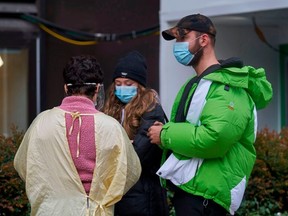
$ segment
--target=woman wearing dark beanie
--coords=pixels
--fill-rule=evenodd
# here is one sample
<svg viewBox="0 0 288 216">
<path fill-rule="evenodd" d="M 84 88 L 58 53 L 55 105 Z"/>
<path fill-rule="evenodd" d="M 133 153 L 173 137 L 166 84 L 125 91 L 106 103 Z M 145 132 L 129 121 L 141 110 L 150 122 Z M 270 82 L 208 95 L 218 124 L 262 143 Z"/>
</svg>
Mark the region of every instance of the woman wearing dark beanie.
<svg viewBox="0 0 288 216">
<path fill-rule="evenodd" d="M 161 187 L 159 178 L 155 173 L 159 169 L 162 151 L 159 147 L 151 144 L 147 135 L 148 129 L 156 121 L 164 123 L 165 119 L 165 114 L 159 102 L 158 95 L 155 90 L 146 87 L 147 67 L 145 58 L 138 51 L 134 51 L 129 53 L 118 61 L 113 76 L 113 82 L 108 89 L 106 103 L 105 101 L 104 112 L 118 120 L 122 125 L 126 131 L 139 157 L 142 168 L 142 173 L 139 180 L 124 196 L 115 206 L 115 216 L 164 216 L 168 215 L 168 208 L 165 189 Z"/>
</svg>

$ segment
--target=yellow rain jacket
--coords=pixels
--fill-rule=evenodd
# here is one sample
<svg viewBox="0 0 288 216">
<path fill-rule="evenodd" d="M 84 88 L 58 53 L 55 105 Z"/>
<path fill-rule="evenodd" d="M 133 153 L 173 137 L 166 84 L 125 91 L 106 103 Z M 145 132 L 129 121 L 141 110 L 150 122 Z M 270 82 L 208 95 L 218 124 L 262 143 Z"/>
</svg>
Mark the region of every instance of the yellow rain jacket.
<svg viewBox="0 0 288 216">
<path fill-rule="evenodd" d="M 87 196 L 72 159 L 69 148 L 66 136 L 65 115 L 65 111 L 56 107 L 39 114 L 28 129 L 18 150 L 15 156 L 14 165 L 21 178 L 26 182 L 26 192 L 31 205 L 31 215 L 44 215 L 79 216 L 83 215 L 102 216 L 108 216 L 113 215 L 114 208 L 114 204 L 119 201 L 122 197 L 138 180 L 141 172 L 141 167 L 138 157 L 133 148 L 132 144 L 121 125 L 114 119 L 100 112 L 88 115 L 94 115 L 95 128 L 96 162 L 89 196 Z"/>
</svg>

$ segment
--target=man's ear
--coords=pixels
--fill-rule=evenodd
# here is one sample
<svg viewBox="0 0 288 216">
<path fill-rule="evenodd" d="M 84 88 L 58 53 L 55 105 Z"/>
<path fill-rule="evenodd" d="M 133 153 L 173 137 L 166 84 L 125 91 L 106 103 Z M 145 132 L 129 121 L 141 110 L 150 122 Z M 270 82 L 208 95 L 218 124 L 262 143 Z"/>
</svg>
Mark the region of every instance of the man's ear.
<svg viewBox="0 0 288 216">
<path fill-rule="evenodd" d="M 207 45 L 208 39 L 209 41 L 209 36 L 207 34 L 203 34 L 200 41 L 200 44 L 204 46 Z"/>
</svg>

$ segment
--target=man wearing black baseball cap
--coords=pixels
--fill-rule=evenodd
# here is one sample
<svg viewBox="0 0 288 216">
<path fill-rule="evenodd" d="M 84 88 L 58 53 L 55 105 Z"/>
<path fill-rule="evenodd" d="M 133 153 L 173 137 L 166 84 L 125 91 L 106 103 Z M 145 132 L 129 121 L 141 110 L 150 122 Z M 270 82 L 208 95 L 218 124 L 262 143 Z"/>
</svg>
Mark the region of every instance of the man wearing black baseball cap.
<svg viewBox="0 0 288 216">
<path fill-rule="evenodd" d="M 185 32 L 193 30 L 196 31 L 209 34 L 215 37 L 216 35 L 216 30 L 211 20 L 207 17 L 200 14 L 193 14 L 195 15 L 190 15 L 183 18 L 178 22 L 176 26 L 170 29 L 166 30 L 162 32 L 162 35 L 165 40 L 172 40 L 180 36 L 184 36 Z"/>
<path fill-rule="evenodd" d="M 181 19 L 176 26 L 162 32 L 164 40 L 176 40 L 173 49 L 173 53 L 178 62 L 184 65 L 193 67 L 197 75 L 185 83 L 177 94 L 171 113 L 170 122 L 163 125 L 157 123 L 149 128 L 148 135 L 152 143 L 160 145 L 164 152 L 172 152 L 157 172 L 163 183 L 167 182 L 167 186 L 174 191 L 173 202 L 177 216 L 185 216 L 189 215 L 198 216 L 223 216 L 229 214 L 234 215 L 241 203 L 247 183 L 255 162 L 256 154 L 254 144 L 257 132 L 257 110 L 266 107 L 272 99 L 272 88 L 265 75 L 265 70 L 261 68 L 256 69 L 250 66 L 243 66 L 242 61 L 234 57 L 223 61 L 216 58 L 215 47 L 216 28 L 209 18 L 200 14 L 192 14 Z"/>
</svg>

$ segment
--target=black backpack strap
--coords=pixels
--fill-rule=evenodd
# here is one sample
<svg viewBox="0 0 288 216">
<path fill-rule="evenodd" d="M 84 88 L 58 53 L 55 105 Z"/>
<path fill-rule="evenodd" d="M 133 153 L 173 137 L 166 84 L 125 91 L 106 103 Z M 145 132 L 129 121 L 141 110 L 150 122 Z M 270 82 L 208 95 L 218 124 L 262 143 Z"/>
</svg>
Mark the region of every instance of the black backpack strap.
<svg viewBox="0 0 288 216">
<path fill-rule="evenodd" d="M 185 108 L 185 104 L 188 97 L 189 92 L 194 83 L 196 83 L 198 78 L 197 76 L 196 76 L 192 78 L 186 85 L 181 98 L 179 103 L 175 119 L 175 122 L 184 122 L 185 120 L 184 110 Z"/>
<path fill-rule="evenodd" d="M 162 110 L 164 117 L 164 123 L 168 123 L 169 121 L 169 120 L 161 104 L 160 105 L 160 106 Z"/>
<path fill-rule="evenodd" d="M 212 65 L 205 70 L 200 76 L 196 76 L 191 79 L 186 85 L 179 103 L 175 119 L 175 122 L 185 122 L 186 120 L 187 112 L 190 106 L 191 101 L 194 93 L 195 91 L 193 93 L 191 97 L 189 98 L 188 105 L 186 112 L 185 114 L 185 106 L 190 90 L 192 87 L 194 83 L 196 83 L 198 84 L 203 77 L 221 68 L 221 65 L 217 64 L 213 65 Z"/>
<path fill-rule="evenodd" d="M 170 122 L 169 121 L 169 120 L 165 112 L 164 113 L 165 124 L 166 123 Z"/>
</svg>

